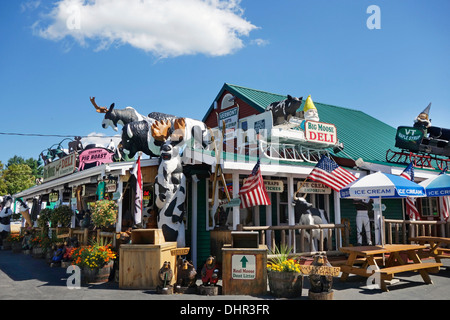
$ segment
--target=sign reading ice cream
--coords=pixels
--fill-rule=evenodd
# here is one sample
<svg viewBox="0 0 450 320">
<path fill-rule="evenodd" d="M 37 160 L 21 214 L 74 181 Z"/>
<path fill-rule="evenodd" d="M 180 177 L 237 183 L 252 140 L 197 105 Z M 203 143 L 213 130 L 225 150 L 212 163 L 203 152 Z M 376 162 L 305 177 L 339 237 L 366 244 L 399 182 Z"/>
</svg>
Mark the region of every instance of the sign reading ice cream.
<svg viewBox="0 0 450 320">
<path fill-rule="evenodd" d="M 306 121 L 305 128 L 305 138 L 309 141 L 313 142 L 326 143 L 335 144 L 337 141 L 336 127 L 332 124 L 325 123 L 313 121 Z"/>
</svg>

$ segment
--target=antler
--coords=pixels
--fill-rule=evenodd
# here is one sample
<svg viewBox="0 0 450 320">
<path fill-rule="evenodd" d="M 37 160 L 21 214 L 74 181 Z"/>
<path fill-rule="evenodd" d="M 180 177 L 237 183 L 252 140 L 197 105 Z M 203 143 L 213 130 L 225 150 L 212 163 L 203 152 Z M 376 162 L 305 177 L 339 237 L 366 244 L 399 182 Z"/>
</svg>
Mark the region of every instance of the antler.
<svg viewBox="0 0 450 320">
<path fill-rule="evenodd" d="M 171 128 L 171 124 L 170 120 L 163 120 L 161 121 L 156 121 L 152 124 L 151 129 L 152 136 L 153 136 L 155 140 L 161 141 L 165 142 L 167 139 L 169 135 L 169 131 Z"/>
<path fill-rule="evenodd" d="M 93 98 L 90 98 L 90 100 L 93 105 L 98 113 L 105 113 L 109 110 L 105 107 L 100 107 L 96 104 L 95 100 L 95 97 L 91 97 Z"/>
<path fill-rule="evenodd" d="M 171 135 L 172 142 L 173 141 L 180 141 L 183 137 L 184 139 L 186 125 L 185 118 L 177 118 L 174 122 L 174 131 Z"/>
</svg>

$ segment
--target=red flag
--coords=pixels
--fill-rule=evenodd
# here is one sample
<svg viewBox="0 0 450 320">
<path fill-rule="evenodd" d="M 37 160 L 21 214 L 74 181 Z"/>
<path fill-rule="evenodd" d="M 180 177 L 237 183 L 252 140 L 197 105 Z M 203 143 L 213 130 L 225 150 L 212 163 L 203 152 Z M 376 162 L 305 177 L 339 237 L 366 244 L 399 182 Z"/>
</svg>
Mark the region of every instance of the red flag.
<svg viewBox="0 0 450 320">
<path fill-rule="evenodd" d="M 314 181 L 320 182 L 331 188 L 336 191 L 338 191 L 349 184 L 358 179 L 353 174 L 341 167 L 333 160 L 323 155 L 308 177 L 310 179 Z"/>
<path fill-rule="evenodd" d="M 266 189 L 264 184 L 260 169 L 260 162 L 258 158 L 257 163 L 253 169 L 251 174 L 245 181 L 243 185 L 240 190 L 239 194 L 241 201 L 241 208 L 246 208 L 259 205 L 270 205 L 271 203 Z"/>
<path fill-rule="evenodd" d="M 143 194 L 142 196 L 143 190 L 142 177 L 140 161 L 140 156 L 139 156 L 135 165 L 132 171 L 132 178 L 136 181 L 131 183 L 135 183 L 135 201 L 134 216 L 135 224 L 138 224 L 142 222 L 142 212 Z"/>
</svg>

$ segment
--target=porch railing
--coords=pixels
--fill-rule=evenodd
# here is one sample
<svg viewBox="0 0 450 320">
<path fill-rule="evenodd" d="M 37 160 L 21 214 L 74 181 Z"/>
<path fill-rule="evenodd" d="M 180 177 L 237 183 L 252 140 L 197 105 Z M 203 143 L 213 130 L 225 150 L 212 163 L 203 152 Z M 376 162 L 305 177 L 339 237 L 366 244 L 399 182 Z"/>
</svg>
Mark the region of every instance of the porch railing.
<svg viewBox="0 0 450 320">
<path fill-rule="evenodd" d="M 318 224 L 314 225 L 275 226 L 242 226 L 240 229 L 244 231 L 255 231 L 260 233 L 260 244 L 266 244 L 271 251 L 276 247 L 285 246 L 291 248 L 292 252 L 302 255 L 309 255 L 319 251 L 326 251 L 327 254 L 339 252 L 339 247 L 344 246 L 348 246 L 349 232 L 347 225 L 343 224 Z M 319 235 L 317 244 L 309 240 L 311 231 L 317 230 Z"/>
<path fill-rule="evenodd" d="M 404 220 L 386 219 L 383 217 L 384 222 L 385 238 L 385 244 L 401 243 L 405 244 L 409 243 L 409 238 L 419 236 L 429 236 L 450 237 L 450 222 L 440 221 L 416 221 Z"/>
</svg>

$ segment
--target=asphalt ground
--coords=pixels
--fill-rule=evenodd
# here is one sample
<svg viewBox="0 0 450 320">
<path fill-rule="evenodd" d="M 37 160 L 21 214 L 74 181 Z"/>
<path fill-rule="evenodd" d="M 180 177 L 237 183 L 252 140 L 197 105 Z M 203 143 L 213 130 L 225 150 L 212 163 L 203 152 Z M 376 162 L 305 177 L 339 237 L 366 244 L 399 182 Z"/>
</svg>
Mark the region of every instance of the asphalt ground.
<svg viewBox="0 0 450 320">
<path fill-rule="evenodd" d="M 294 299 L 277 299 L 269 294 L 263 296 L 231 295 L 204 296 L 196 294 L 182 294 L 162 295 L 153 290 L 126 290 L 120 289 L 118 283 L 113 281 L 102 284 L 82 285 L 77 289 L 68 289 L 67 281 L 71 274 L 66 269 L 59 267 L 50 267 L 44 259 L 37 259 L 22 253 L 13 253 L 9 250 L 0 250 L 0 302 L 25 300 L 46 301 L 111 301 L 114 305 L 116 301 L 146 301 L 146 306 L 158 306 L 176 315 L 183 315 L 194 316 L 196 312 L 207 312 L 207 306 L 216 309 L 214 317 L 224 315 L 228 318 L 237 314 L 242 317 L 244 311 L 249 312 L 248 308 L 241 309 L 243 305 L 255 306 L 260 305 L 258 313 L 252 308 L 254 315 L 264 316 L 264 304 L 268 307 L 272 314 L 283 311 L 287 308 L 302 306 L 317 306 L 316 303 L 327 303 L 323 301 L 313 301 L 308 299 L 309 281 L 308 277 L 304 276 L 302 297 Z M 333 301 L 340 301 L 346 305 L 353 305 L 357 300 L 359 306 L 364 306 L 364 301 L 369 302 L 376 301 L 377 305 L 381 301 L 388 303 L 408 302 L 413 305 L 420 301 L 441 301 L 450 300 L 450 258 L 442 261 L 444 265 L 438 273 L 430 274 L 433 284 L 425 284 L 418 272 L 409 272 L 396 275 L 396 282 L 388 287 L 389 291 L 385 292 L 367 285 L 367 279 L 359 276 L 350 276 L 346 282 L 342 282 L 338 277 L 333 281 L 334 297 Z M 321 308 L 322 314 L 331 310 Z M 209 313 L 200 316 L 208 317 Z"/>
</svg>

